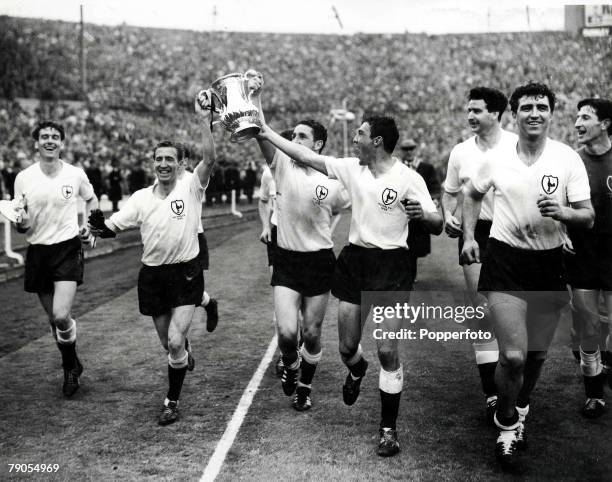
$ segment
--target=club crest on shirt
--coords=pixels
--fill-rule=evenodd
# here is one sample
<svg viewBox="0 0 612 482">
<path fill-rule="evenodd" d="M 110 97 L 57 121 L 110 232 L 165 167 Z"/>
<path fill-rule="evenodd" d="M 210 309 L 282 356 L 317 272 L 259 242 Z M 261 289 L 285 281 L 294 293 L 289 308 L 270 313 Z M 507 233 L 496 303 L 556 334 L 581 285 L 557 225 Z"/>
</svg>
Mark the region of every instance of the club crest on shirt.
<svg viewBox="0 0 612 482">
<path fill-rule="evenodd" d="M 73 193 L 73 187 L 70 185 L 63 185 L 61 189 L 62 195 L 66 200 L 71 198 L 71 197 Z"/>
<path fill-rule="evenodd" d="M 608 175 L 606 180 L 606 184 L 609 191 L 612 192 L 612 175 Z"/>
<path fill-rule="evenodd" d="M 318 200 L 322 200 L 326 198 L 328 194 L 328 190 L 325 186 L 319 185 L 317 185 L 315 190 L 315 194 Z"/>
<path fill-rule="evenodd" d="M 549 195 L 553 193 L 557 190 L 559 183 L 559 178 L 555 176 L 549 175 L 544 175 L 541 180 L 541 186 L 544 192 Z"/>
<path fill-rule="evenodd" d="M 385 188 L 382 193 L 380 199 L 382 202 L 379 201 L 378 204 L 380 209 L 385 212 L 391 212 L 394 202 L 398 199 L 398 195 L 397 191 L 391 188 Z"/>
<path fill-rule="evenodd" d="M 315 196 L 313 199 L 313 204 L 316 205 L 320 206 L 323 200 L 327 198 L 329 192 L 328 188 L 322 185 L 317 185 L 315 189 Z"/>
<path fill-rule="evenodd" d="M 397 198 L 397 191 L 394 190 L 390 188 L 385 188 L 382 194 L 381 198 L 384 205 L 388 206 L 392 204 Z"/>
<path fill-rule="evenodd" d="M 174 200 L 169 204 L 171 204 L 171 208 L 174 213 L 178 216 L 179 216 L 183 213 L 184 209 L 184 202 L 181 200 Z"/>
</svg>

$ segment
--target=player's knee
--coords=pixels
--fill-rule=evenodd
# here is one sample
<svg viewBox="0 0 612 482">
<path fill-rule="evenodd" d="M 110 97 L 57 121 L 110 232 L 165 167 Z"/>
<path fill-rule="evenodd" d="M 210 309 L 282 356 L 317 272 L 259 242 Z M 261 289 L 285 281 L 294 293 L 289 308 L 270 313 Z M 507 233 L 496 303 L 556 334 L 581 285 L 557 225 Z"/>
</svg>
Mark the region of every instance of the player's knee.
<svg viewBox="0 0 612 482">
<path fill-rule="evenodd" d="M 499 352 L 499 359 L 498 363 L 503 367 L 509 370 L 514 371 L 523 371 L 526 360 L 526 355 L 523 351 L 519 350 L 504 350 Z"/>
<path fill-rule="evenodd" d="M 359 350 L 359 343 L 352 343 L 349 341 L 340 341 L 339 346 L 339 350 L 341 357 L 344 361 L 352 359 L 356 355 Z"/>
<path fill-rule="evenodd" d="M 183 337 L 179 335 L 171 336 L 167 341 L 167 348 L 170 353 L 175 357 L 179 355 L 185 348 L 185 342 Z"/>
<path fill-rule="evenodd" d="M 542 361 L 546 360 L 548 352 L 544 350 L 539 350 L 541 351 L 530 351 L 527 355 L 527 361 L 531 360 L 532 361 L 536 361 L 540 360 Z"/>
<path fill-rule="evenodd" d="M 297 327 L 291 327 L 280 324 L 278 324 L 277 333 L 278 333 L 279 343 L 289 343 L 293 340 L 297 340 Z"/>
<path fill-rule="evenodd" d="M 66 310 L 54 310 L 53 312 L 52 319 L 53 325 L 57 327 L 62 330 L 68 329 L 72 322 L 70 315 L 70 312 Z"/>
<path fill-rule="evenodd" d="M 316 326 L 309 326 L 303 328 L 302 333 L 302 337 L 304 342 L 309 346 L 314 345 L 318 343 L 321 335 L 321 328 Z"/>
<path fill-rule="evenodd" d="M 392 347 L 380 347 L 378 350 L 378 357 L 380 362 L 382 366 L 386 370 L 392 369 L 396 369 L 399 365 L 399 357 L 397 349 L 393 349 Z"/>
</svg>

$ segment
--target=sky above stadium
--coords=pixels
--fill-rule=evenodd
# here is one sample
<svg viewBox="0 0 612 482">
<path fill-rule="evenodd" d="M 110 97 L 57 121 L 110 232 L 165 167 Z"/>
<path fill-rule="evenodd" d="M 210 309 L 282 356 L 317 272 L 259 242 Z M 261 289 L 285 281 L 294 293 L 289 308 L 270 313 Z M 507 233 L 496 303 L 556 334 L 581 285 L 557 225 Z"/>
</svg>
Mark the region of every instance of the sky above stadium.
<svg viewBox="0 0 612 482">
<path fill-rule="evenodd" d="M 561 30 L 564 25 L 563 2 L 552 0 L 534 0 L 529 2 L 498 0 L 261 0 L 56 0 L 0 0 L 0 14 L 14 16 L 79 21 L 79 5 L 84 5 L 85 22 L 110 25 L 125 23 L 140 26 L 203 30 L 334 33 L 370 32 L 374 33 L 423 32 L 435 34 L 496 31 Z"/>
</svg>

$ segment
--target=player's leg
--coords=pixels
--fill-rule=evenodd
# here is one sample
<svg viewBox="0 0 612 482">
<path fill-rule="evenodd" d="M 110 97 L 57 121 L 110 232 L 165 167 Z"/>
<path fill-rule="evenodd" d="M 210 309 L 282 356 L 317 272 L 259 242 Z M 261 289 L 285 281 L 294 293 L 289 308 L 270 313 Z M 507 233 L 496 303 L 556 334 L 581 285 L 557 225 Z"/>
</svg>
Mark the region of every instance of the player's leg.
<svg viewBox="0 0 612 482">
<path fill-rule="evenodd" d="M 378 449 L 378 456 L 392 456 L 399 452 L 400 448 L 397 436 L 396 426 L 403 384 L 403 369 L 399 359 L 398 348 L 398 340 L 383 338 L 377 340 L 377 346 L 378 356 L 381 366 L 379 377 L 379 390 L 381 403 L 380 439 Z M 402 320 L 397 318 L 385 318 L 381 323 L 380 327 L 384 333 L 397 332 L 402 329 Z"/>
<path fill-rule="evenodd" d="M 160 425 L 166 425 L 172 423 L 178 419 L 178 404 L 183 384 L 188 367 L 188 360 L 189 356 L 186 347 L 187 334 L 189 330 L 195 307 L 195 305 L 187 305 L 173 308 L 169 317 L 167 335 L 168 357 L 168 375 L 169 387 L 164 405 L 165 407 L 160 416 L 159 421 Z M 159 320 L 161 325 L 167 320 Z"/>
<path fill-rule="evenodd" d="M 495 453 L 498 460 L 504 469 L 515 469 L 517 462 L 517 452 L 523 425 L 516 407 L 516 400 L 523 384 L 523 375 L 528 348 L 527 327 L 527 305 L 526 301 L 510 294 L 498 292 L 489 292 L 488 297 L 488 303 L 492 321 L 499 345 L 499 358 L 495 379 L 498 396 L 497 408 L 494 416 L 494 420 L 500 431 L 496 443 Z"/>
<path fill-rule="evenodd" d="M 49 291 L 47 292 L 41 292 L 37 293 L 42 306 L 45 311 L 47 315 L 52 335 L 55 341 L 57 342 L 57 337 L 56 328 L 53 319 L 53 291 Z"/>
<path fill-rule="evenodd" d="M 338 307 L 338 325 L 339 349 L 342 360 L 349 370 L 343 388 L 343 400 L 346 405 L 353 405 L 356 401 L 360 392 L 360 385 L 368 367 L 368 363 L 363 356 L 360 343 L 363 327 L 361 317 L 361 305 L 340 300 Z"/>
<path fill-rule="evenodd" d="M 77 356 L 76 349 L 77 329 L 75 320 L 71 316 L 72 307 L 77 288 L 77 281 L 55 281 L 54 286 L 52 309 L 52 318 L 56 331 L 58 346 L 62 356 L 62 361 L 64 372 L 64 382 L 63 391 L 65 396 L 71 396 L 75 393 L 79 386 L 79 377 L 84 370 Z"/>
<path fill-rule="evenodd" d="M 493 416 L 496 408 L 497 400 L 497 391 L 495 383 L 495 373 L 499 356 L 499 349 L 497 340 L 493 335 L 492 339 L 480 342 L 474 342 L 472 345 L 484 395 L 485 401 L 487 420 L 493 423 Z M 470 304 L 474 307 L 482 306 L 486 304 L 486 299 L 482 294 L 478 293 L 478 282 L 480 274 L 481 264 L 472 264 L 470 265 L 463 265 L 463 270 L 467 293 Z M 492 327 L 489 311 L 487 307 L 485 317 L 477 322 L 475 329 L 492 332 Z"/>
<path fill-rule="evenodd" d="M 218 322 L 218 303 L 216 299 L 211 297 L 207 291 L 203 290 L 201 306 L 204 307 L 207 314 L 206 326 L 207 332 L 212 332 L 216 329 Z M 209 251 L 206 237 L 204 232 L 198 234 L 199 251 L 198 258 L 204 271 L 209 271 Z"/>
<path fill-rule="evenodd" d="M 300 349 L 301 356 L 300 369 L 300 375 L 293 404 L 294 408 L 299 411 L 309 410 L 312 403 L 310 397 L 312 386 L 312 382 L 318 364 L 322 357 L 321 336 L 322 325 L 326 310 L 329 297 L 329 292 L 320 295 L 309 297 L 303 297 L 301 311 L 303 315 L 301 326 L 298 322 L 302 335 L 303 343 Z"/>
<path fill-rule="evenodd" d="M 604 380 L 602 360 L 602 355 L 599 344 L 601 334 L 599 316 L 599 290 L 573 289 L 573 303 L 580 314 L 580 364 L 584 382 L 586 401 L 581 414 L 588 418 L 596 418 L 602 415 L 605 407 L 604 394 Z"/>
<path fill-rule="evenodd" d="M 279 347 L 284 367 L 281 382 L 284 393 L 288 396 L 292 395 L 296 388 L 299 369 L 298 338 L 298 314 L 301 304 L 301 294 L 287 287 L 278 285 L 274 287 L 274 304 Z"/>
</svg>

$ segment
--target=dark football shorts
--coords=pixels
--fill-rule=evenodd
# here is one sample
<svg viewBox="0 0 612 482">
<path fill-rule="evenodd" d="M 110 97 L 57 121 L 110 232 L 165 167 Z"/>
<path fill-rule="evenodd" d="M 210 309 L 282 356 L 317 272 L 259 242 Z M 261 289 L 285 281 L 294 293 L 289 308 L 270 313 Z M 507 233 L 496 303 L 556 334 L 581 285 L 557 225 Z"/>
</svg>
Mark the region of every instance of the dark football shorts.
<svg viewBox="0 0 612 482">
<path fill-rule="evenodd" d="M 360 305 L 362 291 L 410 291 L 412 287 L 412 274 L 409 268 L 409 250 L 401 248 L 384 250 L 377 248 L 366 248 L 350 244 L 342 249 L 336 264 L 332 294 L 342 301 Z"/>
<path fill-rule="evenodd" d="M 601 290 L 612 291 L 612 234 L 598 234 L 587 231 L 571 236 L 575 254 L 567 254 L 565 258 L 568 274 L 568 281 L 572 288 L 590 290 Z"/>
<path fill-rule="evenodd" d="M 277 246 L 274 251 L 274 267 L 271 282 L 271 286 L 283 286 L 291 289 L 307 297 L 319 296 L 330 291 L 333 279 L 335 262 L 335 256 L 332 249 L 327 249 L 311 252 L 301 252 L 286 250 Z"/>
<path fill-rule="evenodd" d="M 71 239 L 52 245 L 33 244 L 28 247 L 26 256 L 24 282 L 25 291 L 33 293 L 39 293 L 52 292 L 56 281 L 74 281 L 79 285 L 83 283 L 84 264 L 82 244 L 78 236 Z"/>
<path fill-rule="evenodd" d="M 198 233 L 198 237 L 199 249 L 198 259 L 200 263 L 203 270 L 209 270 L 209 252 L 208 248 L 207 239 L 203 231 L 202 233 Z"/>
<path fill-rule="evenodd" d="M 569 300 L 569 294 L 566 287 L 567 277 L 561 247 L 548 250 L 526 250 L 513 247 L 494 238 L 489 238 L 488 253 L 482 265 L 478 287 L 479 292 L 504 292 L 526 300 L 541 303 L 546 307 L 562 308 Z"/>
<path fill-rule="evenodd" d="M 271 231 L 271 241 L 267 243 L 266 242 L 268 261 L 268 266 L 274 266 L 274 254 L 277 247 L 277 227 L 272 224 Z"/>
<path fill-rule="evenodd" d="M 491 230 L 492 222 L 483 220 L 478 220 L 475 228 L 474 235 L 475 239 L 479 246 L 479 250 L 481 262 L 481 264 L 486 257 L 490 231 Z M 461 252 L 463 247 L 464 241 L 462 235 L 458 239 L 458 254 L 460 259 Z M 458 264 L 461 264 L 460 260 Z"/>
<path fill-rule="evenodd" d="M 200 263 L 197 257 L 189 261 L 181 263 L 156 266 L 143 265 L 140 270 L 138 280 L 138 295 L 140 312 L 144 315 L 155 316 L 170 312 L 172 308 L 190 305 L 198 306 L 201 302 L 204 289 L 204 279 Z"/>
</svg>

